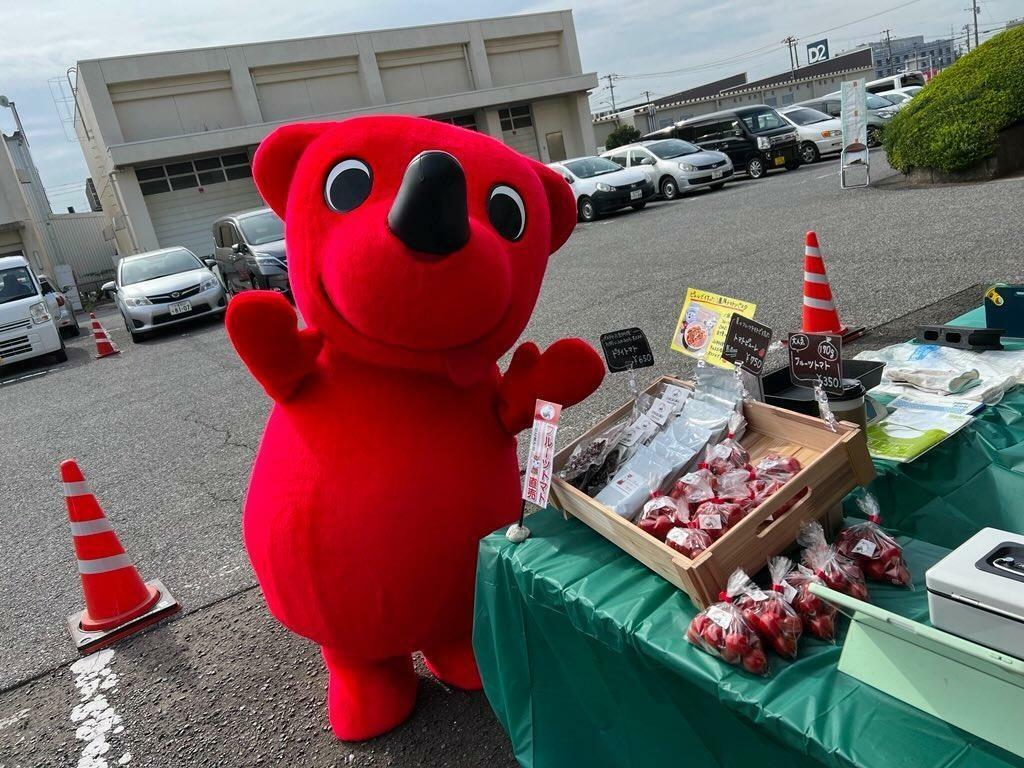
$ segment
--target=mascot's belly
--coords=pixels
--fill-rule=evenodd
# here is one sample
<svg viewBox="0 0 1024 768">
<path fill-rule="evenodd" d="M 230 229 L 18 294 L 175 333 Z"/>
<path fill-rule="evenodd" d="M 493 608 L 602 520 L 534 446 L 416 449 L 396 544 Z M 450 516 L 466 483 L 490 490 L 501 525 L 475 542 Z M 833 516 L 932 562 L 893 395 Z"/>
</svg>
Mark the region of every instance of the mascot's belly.
<svg viewBox="0 0 1024 768">
<path fill-rule="evenodd" d="M 496 417 L 496 377 L 471 388 L 459 389 L 439 378 L 347 366 L 309 381 L 298 397 L 273 409 L 254 466 L 243 517 L 245 545 L 272 613 L 293 631 L 357 657 L 378 658 L 407 653 L 427 645 L 466 636 L 470 630 L 478 539 L 516 517 L 519 506 L 519 478 L 515 439 L 504 430 Z"/>
</svg>

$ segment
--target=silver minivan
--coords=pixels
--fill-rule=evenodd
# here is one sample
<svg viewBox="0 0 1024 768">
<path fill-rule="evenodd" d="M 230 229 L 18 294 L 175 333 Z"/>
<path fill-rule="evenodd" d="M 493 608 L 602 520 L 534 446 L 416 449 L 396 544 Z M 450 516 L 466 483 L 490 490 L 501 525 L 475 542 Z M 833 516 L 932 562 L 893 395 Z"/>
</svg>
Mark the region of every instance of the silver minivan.
<svg viewBox="0 0 1024 768">
<path fill-rule="evenodd" d="M 229 294 L 255 289 L 274 290 L 283 293 L 290 293 L 283 222 L 269 207 L 255 210 L 223 216 L 215 221 L 212 228 L 215 245 L 215 256 L 218 272 Z"/>
<path fill-rule="evenodd" d="M 712 150 L 705 150 L 691 143 L 674 138 L 644 141 L 616 148 L 600 155 L 624 167 L 640 169 L 646 175 L 663 199 L 670 200 L 685 192 L 703 188 L 720 189 L 734 174 L 733 163 L 726 154 Z"/>
</svg>

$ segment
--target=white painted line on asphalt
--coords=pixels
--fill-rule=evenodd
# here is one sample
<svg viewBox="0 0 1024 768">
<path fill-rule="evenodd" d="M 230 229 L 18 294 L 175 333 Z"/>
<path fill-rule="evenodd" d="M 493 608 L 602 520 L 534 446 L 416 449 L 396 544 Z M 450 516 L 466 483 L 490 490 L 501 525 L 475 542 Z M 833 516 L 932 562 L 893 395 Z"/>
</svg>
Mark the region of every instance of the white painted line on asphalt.
<svg viewBox="0 0 1024 768">
<path fill-rule="evenodd" d="M 30 710 L 29 708 L 24 708 L 13 715 L 2 719 L 0 719 L 0 730 L 17 725 L 20 721 L 28 717 Z"/>
<path fill-rule="evenodd" d="M 818 176 L 815 178 L 820 179 L 829 178 L 829 177 L 838 175 L 838 172 L 831 172 L 824 175 Z"/>
<path fill-rule="evenodd" d="M 39 377 L 47 374 L 49 370 L 41 370 L 18 377 L 1 381 L 0 382 L 0 386 L 1 386 Z"/>
<path fill-rule="evenodd" d="M 105 695 L 114 692 L 119 678 L 109 666 L 114 654 L 113 650 L 105 649 L 75 662 L 71 667 L 80 701 L 72 708 L 70 719 L 76 727 L 75 738 L 84 743 L 76 768 L 110 768 L 106 756 L 111 747 L 106 738 L 112 734 L 120 734 L 124 729 L 121 718 L 108 701 Z M 116 763 L 125 766 L 131 759 L 131 753 L 125 752 Z"/>
</svg>

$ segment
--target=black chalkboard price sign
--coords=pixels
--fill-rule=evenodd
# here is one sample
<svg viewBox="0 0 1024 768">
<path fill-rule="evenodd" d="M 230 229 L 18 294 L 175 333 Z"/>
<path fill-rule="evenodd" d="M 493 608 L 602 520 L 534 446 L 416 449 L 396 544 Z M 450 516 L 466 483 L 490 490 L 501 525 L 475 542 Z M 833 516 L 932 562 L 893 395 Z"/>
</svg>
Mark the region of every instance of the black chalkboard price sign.
<svg viewBox="0 0 1024 768">
<path fill-rule="evenodd" d="M 723 359 L 738 366 L 743 370 L 755 376 L 760 376 L 763 372 L 765 357 L 772 338 L 772 329 L 736 313 L 733 313 L 725 338 L 721 355 Z"/>
<path fill-rule="evenodd" d="M 839 395 L 843 394 L 842 351 L 842 337 L 836 334 L 789 333 L 789 345 L 790 377 L 793 385 L 810 388 L 819 381 L 826 392 Z"/>
<path fill-rule="evenodd" d="M 654 357 L 646 335 L 640 328 L 628 328 L 600 335 L 600 342 L 609 370 L 613 373 L 633 369 L 654 366 Z"/>
</svg>

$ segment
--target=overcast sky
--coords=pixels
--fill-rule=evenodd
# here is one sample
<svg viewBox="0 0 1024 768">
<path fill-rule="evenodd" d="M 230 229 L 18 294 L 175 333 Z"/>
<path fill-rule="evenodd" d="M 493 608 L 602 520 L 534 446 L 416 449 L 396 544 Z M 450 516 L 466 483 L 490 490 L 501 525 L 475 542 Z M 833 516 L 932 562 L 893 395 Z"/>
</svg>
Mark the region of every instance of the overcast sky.
<svg viewBox="0 0 1024 768">
<path fill-rule="evenodd" d="M 16 102 L 38 167 L 55 210 L 88 210 L 81 187 L 87 171 L 78 142 L 68 140 L 51 93 L 51 79 L 60 79 L 78 59 L 366 30 L 561 9 L 569 2 L 518 3 L 513 0 L 479 0 L 470 11 L 455 2 L 380 0 L 294 0 L 282 4 L 255 0 L 171 0 L 167 2 L 112 0 L 37 0 L 16 3 L 10 0 L 0 4 L 4 40 L 0 48 L 0 92 Z M 589 0 L 573 9 L 584 70 L 632 76 L 689 68 L 689 72 L 617 80 L 615 98 L 620 105 L 648 90 L 656 97 L 741 71 L 754 78 L 789 69 L 788 52 L 778 42 L 789 34 L 801 38 L 801 62 L 807 42 L 827 36 L 833 53 L 879 37 L 887 27 L 893 37 L 924 34 L 927 39 L 947 36 L 970 21 L 969 0 L 863 0 L 851 3 L 823 0 Z M 1024 13 L 1022 0 L 980 0 L 979 28 L 986 30 Z M 607 108 L 604 82 L 591 100 L 595 110 Z M 14 130 L 10 110 L 0 109 L 0 125 L 7 134 Z"/>
</svg>

